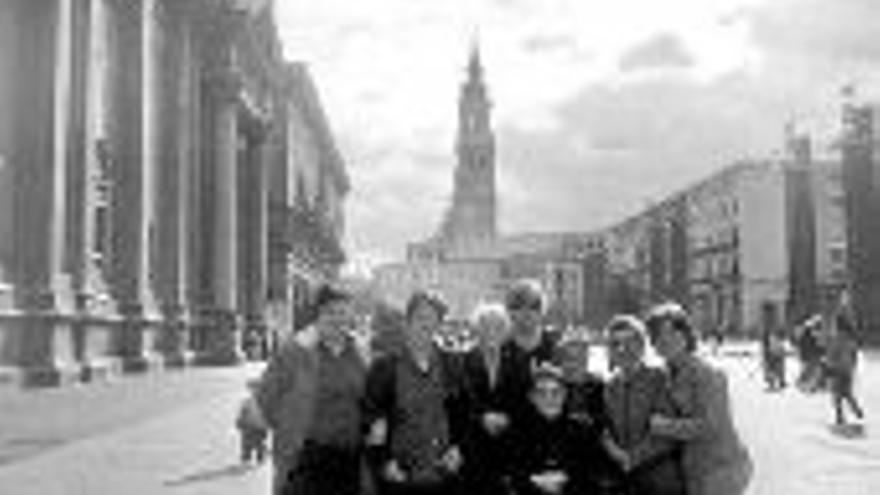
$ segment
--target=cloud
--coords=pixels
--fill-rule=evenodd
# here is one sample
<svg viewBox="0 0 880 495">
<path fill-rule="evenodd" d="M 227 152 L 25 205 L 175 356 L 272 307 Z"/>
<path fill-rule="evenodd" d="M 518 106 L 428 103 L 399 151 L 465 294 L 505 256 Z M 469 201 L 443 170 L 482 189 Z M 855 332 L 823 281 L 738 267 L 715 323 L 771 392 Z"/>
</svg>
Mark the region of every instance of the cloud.
<svg viewBox="0 0 880 495">
<path fill-rule="evenodd" d="M 619 66 L 621 71 L 626 72 L 648 69 L 665 68 L 679 68 L 692 66 L 695 62 L 694 58 L 682 41 L 678 36 L 668 33 L 662 33 L 652 38 L 624 53 L 620 60 Z"/>
<path fill-rule="evenodd" d="M 880 47 L 880 2 L 871 0 L 693 0 L 589 2 L 579 0 L 451 0 L 444 2 L 414 2 L 410 0 L 324 0 L 320 2 L 276 1 L 287 57 L 309 62 L 355 184 L 347 206 L 349 245 L 354 252 L 401 256 L 405 243 L 426 237 L 436 229 L 451 196 L 457 99 L 472 38 L 478 32 L 498 140 L 501 224 L 505 231 L 587 229 L 608 224 L 744 155 L 766 155 L 781 144 L 782 124 L 791 117 L 810 124 L 805 127 L 831 133 L 838 115 L 837 91 L 841 84 L 857 78 L 867 89 L 880 86 L 876 78 Z"/>
</svg>

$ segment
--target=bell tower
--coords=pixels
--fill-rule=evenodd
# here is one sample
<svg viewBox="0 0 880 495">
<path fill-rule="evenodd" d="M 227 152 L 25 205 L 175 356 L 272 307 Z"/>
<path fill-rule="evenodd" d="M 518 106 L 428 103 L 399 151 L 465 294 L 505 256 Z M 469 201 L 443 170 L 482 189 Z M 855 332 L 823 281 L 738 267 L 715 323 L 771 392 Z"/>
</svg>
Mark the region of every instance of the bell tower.
<svg viewBox="0 0 880 495">
<path fill-rule="evenodd" d="M 453 201 L 451 216 L 448 221 L 446 234 L 458 245 L 477 246 L 486 246 L 494 240 L 497 233 L 496 214 L 496 195 L 495 140 L 490 119 L 491 106 L 483 78 L 483 68 L 480 57 L 479 46 L 474 44 L 467 68 L 467 79 L 462 86 L 459 101 L 456 146 L 457 166 L 455 171 Z"/>
</svg>

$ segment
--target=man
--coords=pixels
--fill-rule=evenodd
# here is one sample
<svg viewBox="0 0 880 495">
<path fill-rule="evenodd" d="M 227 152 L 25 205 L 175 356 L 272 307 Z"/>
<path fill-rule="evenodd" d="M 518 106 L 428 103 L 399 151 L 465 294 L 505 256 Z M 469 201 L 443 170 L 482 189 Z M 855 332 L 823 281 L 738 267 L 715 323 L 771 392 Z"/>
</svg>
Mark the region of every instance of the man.
<svg viewBox="0 0 880 495">
<path fill-rule="evenodd" d="M 362 402 L 364 394 L 366 367 L 361 354 L 356 348 L 349 331 L 354 321 L 349 294 L 329 286 L 318 289 L 315 300 L 317 318 L 313 325 L 284 341 L 267 366 L 256 392 L 257 402 L 272 432 L 275 473 L 274 490 L 276 494 L 317 495 L 356 495 L 360 493 L 362 441 L 363 437 Z"/>
</svg>

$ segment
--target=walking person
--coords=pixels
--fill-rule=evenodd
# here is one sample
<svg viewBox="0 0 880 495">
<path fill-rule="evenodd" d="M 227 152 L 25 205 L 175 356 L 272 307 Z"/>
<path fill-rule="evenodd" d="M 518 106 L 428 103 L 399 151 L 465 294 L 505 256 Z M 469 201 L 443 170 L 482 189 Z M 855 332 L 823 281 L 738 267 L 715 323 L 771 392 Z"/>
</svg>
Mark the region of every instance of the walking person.
<svg viewBox="0 0 880 495">
<path fill-rule="evenodd" d="M 612 372 L 605 394 L 612 444 L 608 446 L 610 452 L 619 465 L 622 476 L 620 495 L 684 495 L 685 489 L 681 463 L 681 450 L 676 440 L 650 434 L 650 420 L 653 415 L 675 416 L 665 374 L 661 369 L 648 366 L 645 361 L 646 337 L 644 325 L 636 316 L 620 315 L 615 317 L 606 325 L 605 334 L 608 342 L 609 362 Z"/>
<path fill-rule="evenodd" d="M 347 293 L 329 286 L 322 286 L 317 292 L 315 299 L 317 318 L 313 325 L 284 340 L 268 364 L 256 393 L 257 402 L 272 432 L 275 494 L 288 495 L 357 495 L 361 493 L 361 461 L 364 433 L 362 406 L 365 388 L 366 367 L 348 332 L 353 322 L 350 297 Z"/>
<path fill-rule="evenodd" d="M 822 368 L 822 358 L 824 352 L 820 344 L 817 333 L 821 324 L 821 317 L 817 315 L 809 319 L 800 326 L 798 334 L 796 336 L 796 343 L 798 355 L 801 364 L 801 368 L 797 380 L 797 385 L 799 389 L 805 392 L 813 392 L 820 387 Z"/>
<path fill-rule="evenodd" d="M 688 495 L 739 495 L 744 493 L 751 478 L 752 468 L 750 457 L 736 430 L 732 416 L 726 375 L 695 355 L 697 337 L 686 312 L 678 304 L 663 304 L 652 309 L 645 323 L 652 344 L 663 359 L 667 370 L 674 415 L 655 413 L 650 419 L 650 430 L 653 435 L 682 442 L 682 466 Z"/>
<path fill-rule="evenodd" d="M 366 409 L 369 425 L 370 463 L 377 475 L 379 488 L 383 495 L 440 495 L 460 493 L 459 487 L 461 470 L 464 461 L 460 445 L 464 421 L 458 375 L 453 357 L 442 352 L 434 340 L 446 313 L 446 305 L 438 298 L 423 291 L 411 295 L 406 308 L 405 344 L 401 352 L 388 354 L 377 359 L 371 367 L 367 384 Z"/>
<path fill-rule="evenodd" d="M 495 304 L 485 304 L 477 307 L 472 318 L 472 327 L 477 337 L 477 346 L 463 357 L 462 377 L 465 396 L 465 407 L 467 420 L 466 431 L 462 444 L 464 458 L 463 475 L 466 493 L 476 495 L 504 495 L 508 493 L 509 444 L 511 419 L 505 408 L 505 401 L 500 389 L 501 346 L 509 336 L 510 322 L 503 306 Z"/>
<path fill-rule="evenodd" d="M 841 311 L 835 316 L 828 345 L 826 363 L 826 369 L 830 379 L 832 400 L 835 419 L 835 426 L 842 427 L 848 425 L 844 412 L 844 404 L 848 405 L 853 414 L 860 420 L 864 418 L 864 413 L 853 393 L 853 384 L 858 355 L 858 347 L 855 332 L 855 326 L 847 313 Z"/>
</svg>

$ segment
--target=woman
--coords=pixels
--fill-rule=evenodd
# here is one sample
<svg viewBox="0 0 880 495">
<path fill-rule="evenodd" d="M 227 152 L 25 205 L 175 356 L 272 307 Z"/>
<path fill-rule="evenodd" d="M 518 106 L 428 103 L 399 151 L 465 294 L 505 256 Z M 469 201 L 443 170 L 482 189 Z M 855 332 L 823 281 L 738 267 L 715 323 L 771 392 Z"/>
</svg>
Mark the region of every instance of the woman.
<svg viewBox="0 0 880 495">
<path fill-rule="evenodd" d="M 347 293 L 325 285 L 317 293 L 315 305 L 318 316 L 313 325 L 283 342 L 270 361 L 254 392 L 257 405 L 272 433 L 276 494 L 317 495 L 357 495 L 361 493 L 361 463 L 363 431 L 362 405 L 367 368 L 349 333 L 353 320 L 350 297 Z"/>
<path fill-rule="evenodd" d="M 466 435 L 462 445 L 465 461 L 463 474 L 466 481 L 466 492 L 475 495 L 499 495 L 507 493 L 505 474 L 507 464 L 505 443 L 509 437 L 510 418 L 504 407 L 504 397 L 500 394 L 499 379 L 501 360 L 501 346 L 508 336 L 510 323 L 503 307 L 496 304 L 485 304 L 477 307 L 470 322 L 477 338 L 477 347 L 463 356 L 463 372 L 462 377 L 465 393 Z"/>
<path fill-rule="evenodd" d="M 368 376 L 365 410 L 370 428 L 368 439 L 371 461 L 377 473 L 381 492 L 385 494 L 455 494 L 463 461 L 460 444 L 463 419 L 459 411 L 460 398 L 451 357 L 442 353 L 433 340 L 446 312 L 446 306 L 439 298 L 423 292 L 417 292 L 409 300 L 406 310 L 407 327 L 403 349 L 399 352 L 385 355 L 375 361 Z"/>
<path fill-rule="evenodd" d="M 664 304 L 651 309 L 646 324 L 652 345 L 663 359 L 667 368 L 670 393 L 675 414 L 657 413 L 651 417 L 650 432 L 656 436 L 683 442 L 682 465 L 688 495 L 738 495 L 744 493 L 751 477 L 752 469 L 750 458 L 736 431 L 731 413 L 726 375 L 708 364 L 695 355 L 697 337 L 684 309 L 676 304 Z"/>
<path fill-rule="evenodd" d="M 605 329 L 612 375 L 606 386 L 605 399 L 609 422 L 610 441 L 605 445 L 619 465 L 621 473 L 621 493 L 627 495 L 684 495 L 684 481 L 681 476 L 680 452 L 675 441 L 650 434 L 650 418 L 655 414 L 673 415 L 673 411 L 667 388 L 666 378 L 662 370 L 647 366 L 644 360 L 646 339 L 644 325 L 637 317 L 622 314 L 612 319 Z"/>
</svg>

